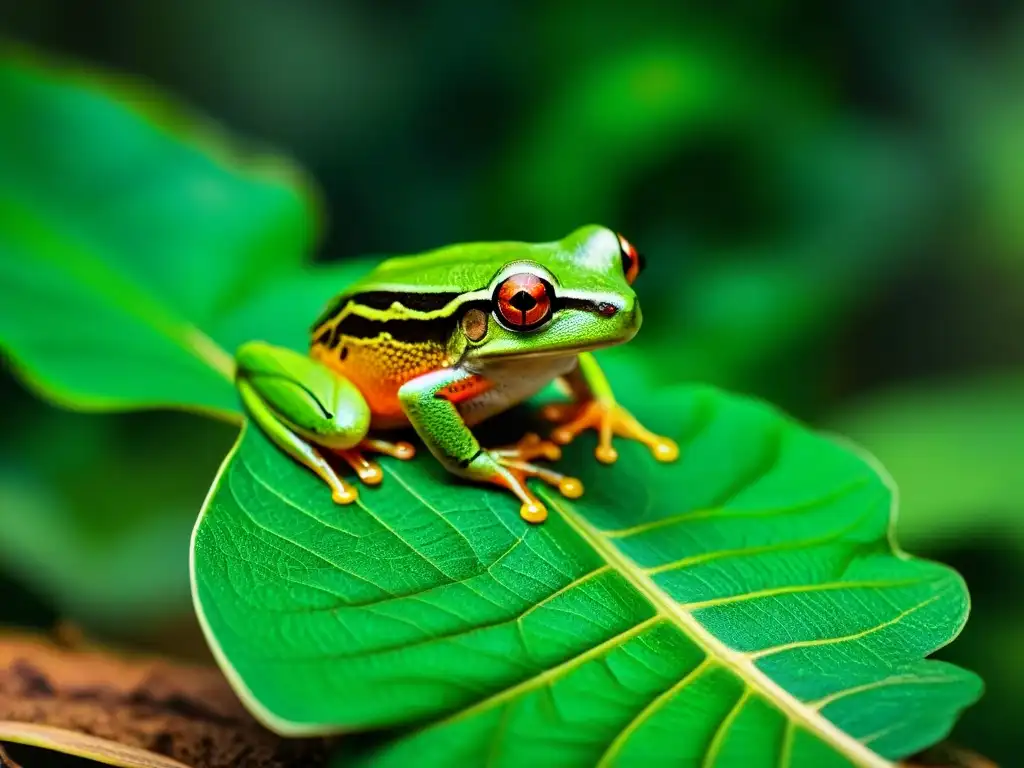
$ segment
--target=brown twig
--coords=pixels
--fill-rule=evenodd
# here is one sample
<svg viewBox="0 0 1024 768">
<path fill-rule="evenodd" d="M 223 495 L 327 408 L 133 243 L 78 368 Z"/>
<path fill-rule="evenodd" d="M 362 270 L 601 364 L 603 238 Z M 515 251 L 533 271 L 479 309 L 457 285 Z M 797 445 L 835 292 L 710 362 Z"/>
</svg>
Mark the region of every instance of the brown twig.
<svg viewBox="0 0 1024 768">
<path fill-rule="evenodd" d="M 9 756 L 1 743 L 0 745 L 0 765 L 4 768 L 22 768 L 22 766 L 11 758 Z"/>
</svg>

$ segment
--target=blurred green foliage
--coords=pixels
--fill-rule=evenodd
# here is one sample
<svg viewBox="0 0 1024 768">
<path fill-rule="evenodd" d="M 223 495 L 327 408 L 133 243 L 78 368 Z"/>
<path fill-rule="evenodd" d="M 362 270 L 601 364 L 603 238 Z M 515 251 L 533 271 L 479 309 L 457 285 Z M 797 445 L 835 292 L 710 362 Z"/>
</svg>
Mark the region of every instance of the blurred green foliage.
<svg viewBox="0 0 1024 768">
<path fill-rule="evenodd" d="M 942 558 L 964 572 L 976 604 L 971 624 L 944 657 L 982 672 L 990 692 L 961 724 L 957 738 L 1010 765 L 1024 745 L 1007 715 L 1024 679 L 1019 603 L 1024 496 L 1024 378 L 1024 219 L 1019 211 L 1024 172 L 1024 8 L 1013 2 L 741 0 L 726 7 L 695 3 L 439 2 L 412 9 L 385 2 L 195 0 L 149 3 L 0 0 L 0 28 L 9 36 L 148 78 L 247 136 L 295 156 L 319 182 L 329 227 L 316 255 L 324 261 L 366 254 L 408 252 L 470 239 L 549 239 L 591 220 L 615 226 L 645 251 L 650 266 L 638 286 L 647 322 L 629 350 L 642 350 L 651 382 L 699 380 L 768 398 L 817 425 L 849 434 L 880 455 L 903 489 L 902 542 L 908 549 Z M 9 377 L 0 386 L 5 415 L 0 453 L 0 563 L 4 576 L 25 589 L 0 618 L 67 616 L 110 633 L 132 635 L 188 608 L 186 568 L 177 558 L 230 433 L 212 424 L 151 414 L 114 417 L 64 414 L 33 400 Z M 161 502 L 140 520 L 138 500 L 146 491 Z M 609 351 L 608 366 L 629 364 L 623 352 Z"/>
</svg>

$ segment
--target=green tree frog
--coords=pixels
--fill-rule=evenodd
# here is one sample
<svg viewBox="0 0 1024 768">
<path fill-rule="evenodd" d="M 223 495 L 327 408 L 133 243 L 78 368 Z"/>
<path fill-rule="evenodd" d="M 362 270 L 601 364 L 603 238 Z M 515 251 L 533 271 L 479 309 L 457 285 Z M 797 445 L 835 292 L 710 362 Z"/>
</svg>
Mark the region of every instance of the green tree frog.
<svg viewBox="0 0 1024 768">
<path fill-rule="evenodd" d="M 606 228 L 588 225 L 553 243 L 494 242 L 452 245 L 422 254 L 388 259 L 332 300 L 313 325 L 308 355 L 253 340 L 238 349 L 236 384 L 248 414 L 279 447 L 325 480 L 336 504 L 355 502 L 358 490 L 340 477 L 325 456 L 332 452 L 350 465 L 364 484 L 375 485 L 384 479 L 380 466 L 365 457 L 373 452 L 408 460 L 416 453 L 411 443 L 380 440 L 379 432 L 412 427 L 428 449 L 449 471 L 466 479 L 502 487 L 520 499 L 522 519 L 535 524 L 546 519 L 546 508 L 525 482 L 532 477 L 555 487 L 568 498 L 583 493 L 581 482 L 534 463 L 538 459 L 558 460 L 561 447 L 589 428 L 599 432 L 595 458 L 606 464 L 617 460 L 612 435 L 642 441 L 658 461 L 675 461 L 679 449 L 671 440 L 652 434 L 617 403 L 592 351 L 631 340 L 641 326 L 641 311 L 632 285 L 643 267 L 642 257 L 624 237 Z M 513 446 L 482 448 L 470 428 L 534 395 L 554 380 L 560 380 L 573 402 L 546 406 L 543 415 L 555 425 L 549 440 L 530 433 Z"/>
</svg>

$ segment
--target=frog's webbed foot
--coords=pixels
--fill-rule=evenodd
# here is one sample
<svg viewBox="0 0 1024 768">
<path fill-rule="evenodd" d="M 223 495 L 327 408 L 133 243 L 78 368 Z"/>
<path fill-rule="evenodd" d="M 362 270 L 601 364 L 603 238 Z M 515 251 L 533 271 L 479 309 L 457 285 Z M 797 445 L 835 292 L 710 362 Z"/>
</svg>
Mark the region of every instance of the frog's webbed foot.
<svg viewBox="0 0 1024 768">
<path fill-rule="evenodd" d="M 492 455 L 499 463 L 499 470 L 490 478 L 490 482 L 508 489 L 521 500 L 520 515 L 526 521 L 532 523 L 542 523 L 547 517 L 546 507 L 529 488 L 526 481 L 530 478 L 534 477 L 558 489 L 561 494 L 568 498 L 577 498 L 583 494 L 583 485 L 579 480 L 528 462 Z"/>
<path fill-rule="evenodd" d="M 383 479 L 383 472 L 378 464 L 367 459 L 364 454 L 373 453 L 388 455 L 401 460 L 409 460 L 415 456 L 415 447 L 407 442 L 401 442 L 393 443 L 381 440 L 366 438 L 352 448 L 346 449 L 334 449 L 334 453 L 346 461 L 356 472 L 362 482 L 368 485 L 378 485 Z M 351 500 L 355 499 L 355 489 L 350 489 L 353 495 Z M 338 503 L 351 503 L 346 500 Z M 336 495 L 335 501 L 339 500 Z"/>
<path fill-rule="evenodd" d="M 563 445 L 570 444 L 583 430 L 592 429 L 598 430 L 598 445 L 595 451 L 596 458 L 603 463 L 609 464 L 617 461 L 618 453 L 612 445 L 613 435 L 641 442 L 649 448 L 655 459 L 662 462 L 671 462 L 678 458 L 679 452 L 677 444 L 671 439 L 653 434 L 645 428 L 627 411 L 617 403 L 596 399 L 575 403 L 546 405 L 542 411 L 542 416 L 557 425 L 551 435 L 553 442 Z"/>
<path fill-rule="evenodd" d="M 479 465 L 487 463 L 492 468 L 489 474 L 485 469 L 480 478 L 511 491 L 522 503 L 519 515 L 529 523 L 542 523 L 547 517 L 546 507 L 528 487 L 527 482 L 528 478 L 536 478 L 555 488 L 566 498 L 578 498 L 583 492 L 583 485 L 579 480 L 532 463 L 533 459 L 557 460 L 561 455 L 561 449 L 551 441 L 545 440 L 530 432 L 515 444 L 486 451 L 473 463 Z"/>
<path fill-rule="evenodd" d="M 534 459 L 541 458 L 551 461 L 556 461 L 561 458 L 562 452 L 560 446 L 549 440 L 545 440 L 535 433 L 527 433 L 517 443 L 492 449 L 493 453 L 498 457 L 522 461 L 530 461 Z"/>
</svg>

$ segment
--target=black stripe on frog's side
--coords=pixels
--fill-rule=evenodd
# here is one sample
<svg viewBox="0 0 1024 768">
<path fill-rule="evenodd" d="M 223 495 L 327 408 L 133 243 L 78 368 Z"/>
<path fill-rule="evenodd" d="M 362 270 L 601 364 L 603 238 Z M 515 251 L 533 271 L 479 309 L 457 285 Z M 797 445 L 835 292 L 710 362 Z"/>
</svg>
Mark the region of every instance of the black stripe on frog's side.
<svg viewBox="0 0 1024 768">
<path fill-rule="evenodd" d="M 333 326 L 333 334 L 328 344 L 331 349 L 338 345 L 341 336 L 356 338 L 375 338 L 383 333 L 389 333 L 395 340 L 407 343 L 437 343 L 442 345 L 446 344 L 463 314 L 470 309 L 475 308 L 490 312 L 490 302 L 486 300 L 465 301 L 453 315 L 426 320 L 393 318 L 388 320 L 373 320 L 354 314 L 348 315 Z"/>
<path fill-rule="evenodd" d="M 421 292 L 411 293 L 392 291 L 369 291 L 361 293 L 341 296 L 334 298 L 312 325 L 311 333 L 337 316 L 349 302 L 377 310 L 388 310 L 396 303 L 409 310 L 424 312 L 434 312 L 442 309 L 463 294 L 459 292 Z"/>
<path fill-rule="evenodd" d="M 367 339 L 375 338 L 384 333 L 390 334 L 395 340 L 410 343 L 420 343 L 433 342 L 445 344 L 458 320 L 454 317 L 446 317 L 429 320 L 392 319 L 385 321 L 372 320 L 353 314 L 344 318 L 334 326 L 334 333 L 328 346 L 332 348 L 336 347 L 342 336 Z"/>
<path fill-rule="evenodd" d="M 338 346 L 343 336 L 366 339 L 376 338 L 383 333 L 388 333 L 395 340 L 412 344 L 433 342 L 442 345 L 446 344 L 463 314 L 471 308 L 479 308 L 489 312 L 490 304 L 487 300 L 475 300 L 465 302 L 451 315 L 426 320 L 411 318 L 391 318 L 387 320 L 375 320 L 355 314 L 349 314 L 319 335 L 315 343 L 321 343 L 322 338 L 330 350 Z M 449 301 L 463 294 L 450 294 Z M 438 306 L 443 307 L 447 305 L 447 301 Z M 329 331 L 331 336 L 325 337 Z"/>
<path fill-rule="evenodd" d="M 388 320 L 374 320 L 355 314 L 350 314 L 335 324 L 322 330 L 316 337 L 313 343 L 334 351 L 340 344 L 343 336 L 365 339 L 375 338 L 386 332 L 396 340 L 412 344 L 429 342 L 445 345 L 465 311 L 475 308 L 490 314 L 493 308 L 492 302 L 487 300 L 465 301 L 453 315 L 428 320 L 392 318 Z M 332 315 L 314 325 L 314 331 L 330 321 L 350 300 L 379 309 L 389 308 L 402 294 L 383 292 L 370 292 L 338 299 Z M 462 294 L 454 293 L 419 294 L 435 301 L 419 301 L 414 308 L 404 304 L 406 308 L 422 311 L 437 311 Z M 552 310 L 571 309 L 598 312 L 599 303 L 590 300 L 555 296 Z M 360 297 L 371 296 L 371 303 L 364 303 Z M 414 295 L 404 294 L 407 299 Z"/>
<path fill-rule="evenodd" d="M 411 293 L 384 291 L 370 291 L 354 295 L 348 298 L 360 305 L 380 310 L 390 309 L 393 304 L 397 303 L 409 310 L 424 312 L 439 311 L 463 294 L 462 292 L 419 292 Z"/>
</svg>

